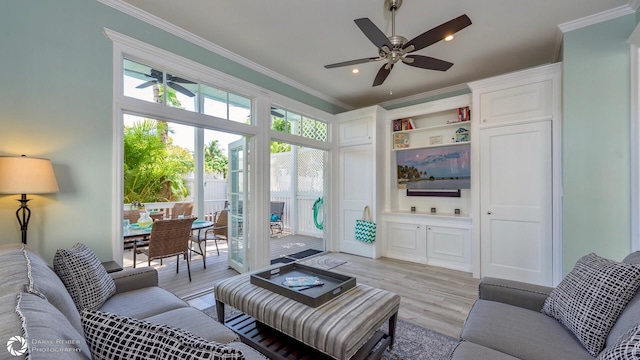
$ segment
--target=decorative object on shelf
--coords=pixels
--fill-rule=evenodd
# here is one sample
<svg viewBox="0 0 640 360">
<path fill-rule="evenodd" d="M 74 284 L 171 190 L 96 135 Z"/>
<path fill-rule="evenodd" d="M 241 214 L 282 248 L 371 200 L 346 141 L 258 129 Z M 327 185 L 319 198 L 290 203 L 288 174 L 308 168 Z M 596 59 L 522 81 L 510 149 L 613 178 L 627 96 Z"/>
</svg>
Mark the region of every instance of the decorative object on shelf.
<svg viewBox="0 0 640 360">
<path fill-rule="evenodd" d="M 411 209 L 411 212 L 416 212 L 416 208 L 417 207 L 413 206 L 409 209 Z"/>
<path fill-rule="evenodd" d="M 431 213 L 436 213 L 436 208 L 434 207 L 431 208 Z"/>
<path fill-rule="evenodd" d="M 457 131 L 456 129 L 455 137 L 455 141 L 456 143 L 461 142 L 468 142 L 469 140 L 469 131 L 466 129 L 461 127 Z"/>
<path fill-rule="evenodd" d="M 436 135 L 438 136 L 431 136 L 429 139 L 429 145 L 433 145 L 442 144 L 443 142 L 442 136 L 440 135 Z"/>
<path fill-rule="evenodd" d="M 392 121 L 392 129 L 394 132 L 397 131 L 402 131 L 402 119 L 397 119 Z"/>
<path fill-rule="evenodd" d="M 469 106 L 465 106 L 467 107 L 462 107 L 458 109 L 458 122 L 461 122 L 470 121 L 470 111 Z"/>
<path fill-rule="evenodd" d="M 409 135 L 405 133 L 396 133 L 398 134 L 394 134 L 394 144 L 393 142 L 394 149 L 396 149 L 409 148 L 410 144 Z"/>
<path fill-rule="evenodd" d="M 376 232 L 376 223 L 372 221 L 372 219 L 369 207 L 365 205 L 363 213 L 362 219 L 356 219 L 355 237 L 357 241 L 358 240 L 367 243 L 371 243 L 375 242 Z"/>
<path fill-rule="evenodd" d="M 454 209 L 454 214 L 459 215 L 460 213 L 460 209 L 456 209 L 458 208 Z"/>
<path fill-rule="evenodd" d="M 16 212 L 16 216 L 20 225 L 22 236 L 22 243 L 27 244 L 27 229 L 31 214 L 27 204 L 30 199 L 27 199 L 26 194 L 38 194 L 57 193 L 59 190 L 51 162 L 47 159 L 29 158 L 24 155 L 20 157 L 0 157 L 0 193 L 5 194 L 21 194 L 20 203 L 20 207 Z"/>
</svg>

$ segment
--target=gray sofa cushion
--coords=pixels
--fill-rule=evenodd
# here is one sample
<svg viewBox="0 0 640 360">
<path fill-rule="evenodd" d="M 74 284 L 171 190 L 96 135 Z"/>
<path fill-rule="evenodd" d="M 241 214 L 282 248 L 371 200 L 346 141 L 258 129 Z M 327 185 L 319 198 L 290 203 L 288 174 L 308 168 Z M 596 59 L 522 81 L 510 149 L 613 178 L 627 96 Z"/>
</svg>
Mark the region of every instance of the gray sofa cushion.
<svg viewBox="0 0 640 360">
<path fill-rule="evenodd" d="M 103 312 L 85 310 L 82 314 L 82 322 L 85 332 L 85 336 L 95 360 L 119 358 L 125 359 L 156 358 L 181 360 L 186 358 L 199 359 L 217 359 L 221 360 L 244 359 L 242 352 L 219 343 L 211 342 L 193 335 L 186 331 L 168 326 L 151 324 L 145 321 Z"/>
<path fill-rule="evenodd" d="M 146 287 L 139 289 L 117 294 L 113 296 L 99 309 L 100 311 L 113 313 L 140 319 L 146 318 L 168 311 L 189 306 L 188 304 L 173 294 L 165 290 L 158 287 Z"/>
<path fill-rule="evenodd" d="M 210 341 L 214 341 L 222 343 L 226 343 L 235 341 L 239 341 L 239 336 L 222 324 L 216 321 L 199 310 L 192 307 L 186 307 L 168 311 L 151 317 L 149 317 L 143 320 L 156 324 L 164 324 L 178 328 L 187 329 L 193 334 Z"/>
<path fill-rule="evenodd" d="M 16 310 L 22 321 L 23 332 L 28 348 L 29 359 L 34 360 L 40 359 L 49 360 L 86 359 L 92 357 L 83 334 L 79 333 L 69 322 L 61 312 L 44 299 L 36 295 L 28 293 L 22 293 L 18 295 Z"/>
<path fill-rule="evenodd" d="M 598 357 L 598 360 L 625 360 L 640 359 L 640 323 L 634 327 L 631 328 L 614 343 L 603 350 Z"/>
<path fill-rule="evenodd" d="M 471 359 L 476 360 L 519 360 L 516 358 L 511 356 L 483 346 L 473 343 L 466 341 L 460 341 L 456 346 L 453 353 L 450 358 L 452 360 L 467 360 Z"/>
<path fill-rule="evenodd" d="M 585 350 L 573 334 L 554 319 L 539 312 L 525 309 L 519 307 L 497 302 L 482 300 L 477 300 L 469 314 L 461 335 L 461 339 L 487 347 L 523 360 L 558 360 L 558 354 L 564 354 L 563 359 L 573 359 L 577 360 L 586 359 L 593 360 L 592 356 Z"/>
<path fill-rule="evenodd" d="M 617 262 L 603 258 L 591 253 L 579 259 L 572 270 L 551 293 L 545 302 L 543 309 L 544 313 L 556 319 L 572 331 L 591 355 L 596 356 L 603 350 L 610 331 L 618 318 L 636 292 L 640 283 L 640 265 Z"/>
<path fill-rule="evenodd" d="M 0 359 L 3 355 L 8 357 L 10 355 L 5 351 L 8 341 L 15 336 L 23 336 L 22 322 L 21 319 L 16 312 L 17 300 L 17 293 L 6 294 L 0 297 Z M 17 344 L 13 346 L 16 348 Z"/>
<path fill-rule="evenodd" d="M 54 271 L 60 278 L 73 299 L 78 311 L 85 309 L 94 310 L 99 309 L 116 290 L 115 283 L 92 250 L 83 244 L 77 243 L 70 249 L 58 249 L 54 257 L 53 262 Z"/>
</svg>

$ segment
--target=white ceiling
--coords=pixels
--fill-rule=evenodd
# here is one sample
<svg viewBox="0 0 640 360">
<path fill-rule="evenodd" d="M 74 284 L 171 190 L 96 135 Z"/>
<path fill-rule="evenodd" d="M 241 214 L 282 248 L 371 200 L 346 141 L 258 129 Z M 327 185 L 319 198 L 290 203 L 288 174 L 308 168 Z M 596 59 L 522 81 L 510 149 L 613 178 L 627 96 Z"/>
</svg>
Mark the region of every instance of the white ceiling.
<svg viewBox="0 0 640 360">
<path fill-rule="evenodd" d="M 439 0 L 405 0 L 396 14 L 396 34 L 410 39 L 459 15 L 467 14 L 474 24 L 457 33 L 456 40 L 449 42 L 442 41 L 415 53 L 454 62 L 454 66 L 445 72 L 421 69 L 398 63 L 382 86 L 372 87 L 373 80 L 383 62 L 360 64 L 360 74 L 352 75 L 350 67 L 324 69 L 323 65 L 350 60 L 377 56 L 377 49 L 364 35 L 354 23 L 354 19 L 367 17 L 387 35 L 391 35 L 391 14 L 385 9 L 383 0 L 180 0 L 123 0 L 128 3 L 228 50 L 248 60 L 340 102 L 356 108 L 382 103 L 417 94 L 455 86 L 483 78 L 557 61 L 560 53 L 561 35 L 558 25 L 622 7 L 631 8 L 629 0 Z"/>
</svg>

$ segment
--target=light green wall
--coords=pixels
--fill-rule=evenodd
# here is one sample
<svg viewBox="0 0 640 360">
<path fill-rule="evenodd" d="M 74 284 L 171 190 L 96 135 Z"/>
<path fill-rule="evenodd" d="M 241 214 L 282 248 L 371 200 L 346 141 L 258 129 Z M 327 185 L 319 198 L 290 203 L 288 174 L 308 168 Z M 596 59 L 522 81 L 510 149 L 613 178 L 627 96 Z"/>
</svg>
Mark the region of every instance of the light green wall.
<svg viewBox="0 0 640 360">
<path fill-rule="evenodd" d="M 51 158 L 61 191 L 55 195 L 33 196 L 30 205 L 33 212 L 29 228 L 29 244 L 51 261 L 56 249 L 69 246 L 79 241 L 93 248 L 103 261 L 111 258 L 113 184 L 112 180 L 113 154 L 112 44 L 102 32 L 105 27 L 183 56 L 328 112 L 336 113 L 344 110 L 228 60 L 95 1 L 79 0 L 59 0 L 53 1 L 23 0 L 3 2 L 0 14 L 0 80 L 0 156 L 23 155 Z M 0 195 L 0 243 L 20 243 L 20 234 L 15 215 L 18 196 Z"/>
<path fill-rule="evenodd" d="M 569 32 L 564 35 L 563 62 L 563 123 L 562 132 L 563 146 L 564 270 L 566 274 L 581 256 L 593 252 L 605 257 L 620 260 L 630 251 L 630 125 L 630 50 L 627 40 L 635 26 L 635 15 L 628 15 L 623 17 Z"/>
</svg>

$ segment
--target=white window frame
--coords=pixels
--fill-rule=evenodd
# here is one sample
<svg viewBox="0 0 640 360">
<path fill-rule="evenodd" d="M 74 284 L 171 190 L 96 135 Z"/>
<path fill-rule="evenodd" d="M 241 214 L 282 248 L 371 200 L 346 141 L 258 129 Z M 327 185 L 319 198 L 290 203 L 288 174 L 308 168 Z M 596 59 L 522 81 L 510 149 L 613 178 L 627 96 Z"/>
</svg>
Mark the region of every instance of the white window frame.
<svg viewBox="0 0 640 360">
<path fill-rule="evenodd" d="M 250 270 L 268 265 L 269 242 L 256 240 L 269 238 L 269 216 L 270 184 L 263 179 L 270 179 L 270 141 L 274 140 L 331 151 L 331 139 L 325 142 L 270 130 L 271 124 L 270 109 L 273 103 L 296 112 L 327 123 L 329 134 L 335 116 L 244 81 L 167 51 L 153 46 L 104 27 L 105 34 L 113 43 L 113 64 L 114 68 L 113 85 L 113 151 L 112 206 L 113 210 L 112 225 L 114 231 L 112 239 L 113 258 L 117 260 L 123 257 L 122 235 L 123 173 L 123 114 L 138 115 L 209 130 L 220 131 L 251 137 L 249 152 L 252 153 L 252 170 L 249 175 L 250 189 L 252 200 L 249 210 L 254 219 L 262 220 L 247 222 L 249 233 L 247 259 Z M 167 106 L 124 96 L 123 85 L 123 62 L 125 58 L 162 69 L 204 84 L 252 99 L 251 125 Z M 197 149 L 203 141 L 202 129 L 196 132 Z M 196 163 L 196 170 L 203 165 Z M 330 165 L 326 171 L 332 171 Z"/>
<path fill-rule="evenodd" d="M 631 154 L 630 154 L 631 168 L 631 251 L 636 251 L 640 250 L 640 26 L 638 24 L 628 40 L 630 44 L 630 77 L 631 81 L 630 88 L 630 136 Z"/>
</svg>

